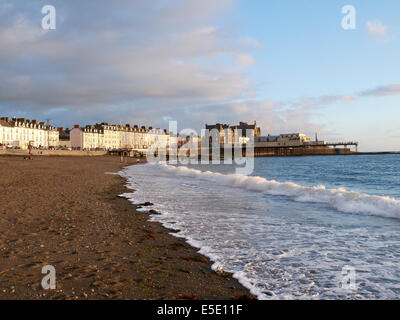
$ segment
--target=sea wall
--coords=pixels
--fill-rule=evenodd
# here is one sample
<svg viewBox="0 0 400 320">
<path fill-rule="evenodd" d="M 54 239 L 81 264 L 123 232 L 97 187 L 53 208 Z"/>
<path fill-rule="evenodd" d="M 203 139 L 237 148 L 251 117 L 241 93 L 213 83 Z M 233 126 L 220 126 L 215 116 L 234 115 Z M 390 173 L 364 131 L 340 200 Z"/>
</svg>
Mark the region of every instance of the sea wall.
<svg viewBox="0 0 400 320">
<path fill-rule="evenodd" d="M 75 150 L 71 151 L 67 150 L 32 150 L 32 155 L 37 156 L 102 156 L 107 154 L 107 151 L 89 151 Z M 25 155 L 29 155 L 29 152 L 26 150 L 0 150 L 0 155 L 19 155 L 23 156 Z"/>
<path fill-rule="evenodd" d="M 282 156 L 299 156 L 322 155 L 344 155 L 355 154 L 348 148 L 333 148 L 321 146 L 322 147 L 312 146 L 305 146 L 301 147 L 283 147 L 279 148 L 277 147 L 273 148 L 269 147 L 265 148 L 255 148 L 254 153 L 255 157 Z"/>
</svg>

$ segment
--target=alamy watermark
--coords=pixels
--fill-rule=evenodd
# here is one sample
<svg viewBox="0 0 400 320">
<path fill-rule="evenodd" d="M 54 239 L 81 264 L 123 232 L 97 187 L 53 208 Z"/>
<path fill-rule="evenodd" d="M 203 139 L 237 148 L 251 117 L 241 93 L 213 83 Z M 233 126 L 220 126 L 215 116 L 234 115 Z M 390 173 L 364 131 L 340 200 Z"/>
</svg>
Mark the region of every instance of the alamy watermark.
<svg viewBox="0 0 400 320">
<path fill-rule="evenodd" d="M 355 30 L 357 26 L 356 23 L 356 8 L 352 5 L 347 5 L 342 7 L 342 14 L 344 14 L 345 15 L 342 20 L 341 25 L 344 30 Z"/>
<path fill-rule="evenodd" d="M 55 290 L 56 288 L 56 271 L 54 266 L 50 265 L 47 265 L 42 268 L 42 274 L 46 274 L 42 279 L 41 284 L 43 289 L 46 290 Z"/>
<path fill-rule="evenodd" d="M 42 19 L 41 25 L 43 30 L 55 30 L 56 28 L 56 10 L 54 6 L 50 5 L 46 5 L 42 7 L 41 13 L 45 15 Z"/>
<path fill-rule="evenodd" d="M 357 290 L 356 277 L 356 270 L 354 267 L 346 265 L 342 268 L 341 275 L 341 280 L 339 285 L 340 289 L 350 291 L 355 291 Z"/>
<path fill-rule="evenodd" d="M 42 19 L 41 25 L 44 30 L 56 30 L 56 8 L 52 5 L 46 5 L 41 8 L 41 13 L 45 15 Z M 356 30 L 356 8 L 352 5 L 346 5 L 342 7 L 342 14 L 346 16 L 342 17 L 341 25 L 344 30 Z"/>
</svg>

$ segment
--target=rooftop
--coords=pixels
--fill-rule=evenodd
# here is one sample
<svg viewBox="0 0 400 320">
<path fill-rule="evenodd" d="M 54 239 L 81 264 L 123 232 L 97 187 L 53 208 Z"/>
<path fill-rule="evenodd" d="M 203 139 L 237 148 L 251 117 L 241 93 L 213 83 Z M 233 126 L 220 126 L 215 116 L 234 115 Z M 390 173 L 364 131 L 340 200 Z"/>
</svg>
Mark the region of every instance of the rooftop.
<svg viewBox="0 0 400 320">
<path fill-rule="evenodd" d="M 13 124 L 9 122 L 4 120 L 0 120 L 0 126 L 7 127 L 14 127 L 14 126 Z"/>
</svg>

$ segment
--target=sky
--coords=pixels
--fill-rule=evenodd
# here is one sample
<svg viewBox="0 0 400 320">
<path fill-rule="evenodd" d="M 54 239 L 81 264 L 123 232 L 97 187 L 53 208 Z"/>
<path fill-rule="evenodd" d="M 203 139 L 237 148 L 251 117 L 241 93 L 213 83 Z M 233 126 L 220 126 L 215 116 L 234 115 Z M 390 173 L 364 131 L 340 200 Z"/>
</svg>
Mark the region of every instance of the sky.
<svg viewBox="0 0 400 320">
<path fill-rule="evenodd" d="M 396 0 L 326 0 L 149 0 L 145 1 L 105 0 L 90 1 L 86 0 L 0 0 L 0 115 L 41 120 L 50 119 L 53 125 L 68 127 L 106 121 L 119 124 L 127 123 L 166 128 L 169 120 L 178 120 L 178 129 L 191 128 L 199 132 L 204 125 L 218 122 L 235 124 L 240 121 L 257 122 L 264 134 L 302 132 L 329 141 L 359 141 L 361 151 L 400 151 L 400 2 Z M 42 29 L 42 8 L 52 4 L 56 10 L 56 29 L 48 30 Z M 344 29 L 342 8 L 347 5 L 355 7 L 356 29 Z"/>
</svg>

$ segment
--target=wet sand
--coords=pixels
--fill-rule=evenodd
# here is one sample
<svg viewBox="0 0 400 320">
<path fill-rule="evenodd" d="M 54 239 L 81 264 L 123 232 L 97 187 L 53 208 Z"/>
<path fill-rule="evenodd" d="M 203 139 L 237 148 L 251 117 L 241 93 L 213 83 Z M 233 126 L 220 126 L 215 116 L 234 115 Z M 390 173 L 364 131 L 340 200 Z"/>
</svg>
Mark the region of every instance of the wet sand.
<svg viewBox="0 0 400 320">
<path fill-rule="evenodd" d="M 33 161 L 14 156 L 0 156 L 0 299 L 224 299 L 245 298 L 250 293 L 228 274 L 221 274 L 211 271 L 211 262 L 182 240 L 170 235 L 172 231 L 164 228 L 158 223 L 148 221 L 148 214 L 136 211 L 136 206 L 118 195 L 131 191 L 124 188 L 125 180 L 117 175 L 104 172 L 117 172 L 123 167 L 118 157 L 34 157 Z M 44 265 L 53 265 L 56 270 L 56 290 L 44 290 L 40 284 L 44 276 L 41 272 Z M 130 163 L 135 163 L 136 159 L 129 159 Z"/>
</svg>

